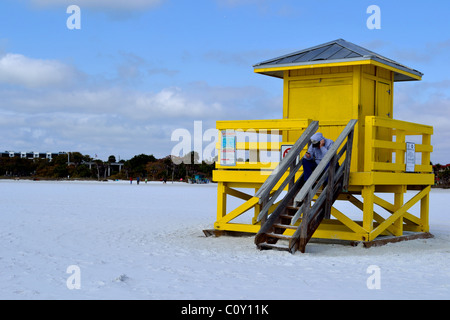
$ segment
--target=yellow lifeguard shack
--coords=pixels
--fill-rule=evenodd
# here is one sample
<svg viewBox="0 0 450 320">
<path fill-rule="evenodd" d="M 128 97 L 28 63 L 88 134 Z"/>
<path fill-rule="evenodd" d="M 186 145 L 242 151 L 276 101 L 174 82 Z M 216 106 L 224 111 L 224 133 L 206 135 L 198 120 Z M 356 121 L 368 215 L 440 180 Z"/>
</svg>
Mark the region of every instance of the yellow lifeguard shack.
<svg viewBox="0 0 450 320">
<path fill-rule="evenodd" d="M 218 183 L 217 218 L 213 228 L 218 232 L 231 231 L 257 234 L 255 241 L 259 248 L 286 249 L 294 253 L 298 248 L 304 252 L 304 247 L 310 238 L 346 240 L 370 244 L 381 239 L 398 240 L 429 236 L 429 191 L 435 180 L 430 163 L 432 127 L 394 119 L 393 99 L 395 82 L 422 80 L 422 73 L 345 40 L 341 39 L 265 61 L 254 66 L 254 72 L 284 80 L 283 120 L 217 121 L 217 128 L 220 132 L 219 157 L 212 179 Z M 302 180 L 302 159 L 311 137 L 316 132 L 321 132 L 326 137 L 335 141 L 334 148 L 308 181 Z M 360 210 L 360 219 L 354 219 L 332 206 L 336 201 L 348 201 Z M 262 161 L 262 152 L 283 152 L 278 161 Z M 408 190 L 415 190 L 416 194 L 406 202 L 403 198 Z M 235 155 L 240 152 L 250 156 L 246 161 L 239 161 Z M 258 135 L 256 140 L 248 139 L 250 133 Z M 414 213 L 408 211 L 417 204 L 419 209 Z M 287 246 L 280 245 L 284 240 L 289 242 Z M 340 163 L 339 170 L 331 164 Z"/>
</svg>

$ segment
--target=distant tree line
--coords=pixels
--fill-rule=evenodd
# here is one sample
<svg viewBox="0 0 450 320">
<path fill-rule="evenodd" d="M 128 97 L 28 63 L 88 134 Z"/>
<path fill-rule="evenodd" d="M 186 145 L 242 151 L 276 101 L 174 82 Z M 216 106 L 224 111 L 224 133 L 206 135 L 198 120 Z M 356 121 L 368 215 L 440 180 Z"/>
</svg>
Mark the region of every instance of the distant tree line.
<svg viewBox="0 0 450 320">
<path fill-rule="evenodd" d="M 435 185 L 440 187 L 444 187 L 446 188 L 450 187 L 450 164 L 444 165 L 439 164 L 435 164 L 434 166 L 433 164 L 433 171 L 435 175 Z"/>
<path fill-rule="evenodd" d="M 121 160 L 117 163 L 114 155 L 109 156 L 107 161 L 104 161 L 92 158 L 88 155 L 84 155 L 79 152 L 71 152 L 68 154 L 60 154 L 50 160 L 37 158 L 33 159 L 28 159 L 17 156 L 13 157 L 0 157 L 0 177 L 24 177 L 56 179 L 66 178 L 79 179 L 127 179 L 140 177 L 141 179 L 156 180 L 186 180 L 200 174 L 207 178 L 211 179 L 213 171 L 215 167 L 215 163 L 200 162 L 198 154 L 193 151 L 183 157 L 174 159 L 170 156 L 158 159 L 152 155 L 140 154 L 128 160 Z M 450 164 L 442 165 L 438 163 L 433 165 L 433 172 L 435 175 L 435 186 L 441 187 L 450 188 Z"/>
<path fill-rule="evenodd" d="M 114 155 L 109 156 L 107 161 L 100 160 L 91 158 L 89 155 L 84 155 L 78 152 L 71 152 L 68 154 L 61 154 L 51 159 L 29 159 L 18 157 L 0 157 L 0 176 L 5 177 L 24 177 L 56 179 L 66 178 L 77 179 L 123 179 L 138 178 L 152 180 L 186 180 L 198 174 L 201 174 L 208 178 L 212 178 L 212 172 L 214 168 L 214 163 L 210 164 L 203 162 L 199 162 L 197 153 L 193 152 L 189 153 L 179 161 L 172 161 L 171 155 L 157 160 L 153 155 L 139 154 L 128 160 L 121 160 L 117 163 Z"/>
</svg>

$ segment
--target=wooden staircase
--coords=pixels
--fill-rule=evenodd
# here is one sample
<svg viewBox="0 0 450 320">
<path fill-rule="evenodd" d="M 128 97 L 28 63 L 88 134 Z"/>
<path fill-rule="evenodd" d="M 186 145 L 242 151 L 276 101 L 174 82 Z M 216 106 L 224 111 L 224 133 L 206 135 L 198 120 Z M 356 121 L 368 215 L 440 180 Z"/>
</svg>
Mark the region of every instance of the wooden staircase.
<svg viewBox="0 0 450 320">
<path fill-rule="evenodd" d="M 284 240 L 284 242 L 289 242 L 293 237 L 283 234 L 288 230 L 297 230 L 297 226 L 291 225 L 292 219 L 297 211 L 298 207 L 288 206 L 282 214 L 280 214 L 268 232 L 264 234 L 265 238 L 265 241 L 257 244 L 258 248 L 262 250 L 267 249 L 272 249 L 285 251 L 289 251 L 289 243 L 282 244 L 280 240 Z M 258 240 L 263 241 L 262 238 Z"/>
<path fill-rule="evenodd" d="M 358 120 L 351 120 L 307 181 L 303 180 L 303 175 L 296 179 L 295 175 L 302 165 L 302 160 L 298 161 L 297 156 L 318 128 L 318 123 L 313 122 L 299 139 L 286 158 L 281 161 L 279 166 L 266 181 L 257 194 L 263 207 L 258 219 L 263 224 L 255 239 L 255 243 L 260 250 L 271 249 L 288 251 L 293 254 L 298 250 L 304 253 L 307 244 L 323 220 L 331 218 L 331 207 L 341 192 L 348 189 L 354 128 Z M 268 215 L 269 209 L 289 182 L 289 191 L 278 204 L 272 214 Z M 278 190 L 273 193 L 272 188 L 278 184 L 289 168 L 289 175 L 281 184 Z M 340 166 L 338 161 L 346 154 Z"/>
</svg>

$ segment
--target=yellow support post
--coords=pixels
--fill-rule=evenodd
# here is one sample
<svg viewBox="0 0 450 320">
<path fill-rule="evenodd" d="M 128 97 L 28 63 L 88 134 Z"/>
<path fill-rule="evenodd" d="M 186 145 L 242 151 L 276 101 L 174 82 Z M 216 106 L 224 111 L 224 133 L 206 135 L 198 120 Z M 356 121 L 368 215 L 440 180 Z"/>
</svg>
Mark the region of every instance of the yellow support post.
<svg viewBox="0 0 450 320">
<path fill-rule="evenodd" d="M 217 220 L 221 220 L 222 218 L 226 216 L 226 205 L 227 201 L 226 200 L 227 196 L 226 191 L 226 187 L 224 183 L 222 182 L 218 182 L 217 193 Z"/>
<path fill-rule="evenodd" d="M 405 150 L 403 150 L 403 146 L 406 146 L 405 139 L 405 132 L 401 130 L 399 130 L 396 135 L 396 144 L 402 146 L 402 149 L 396 149 L 396 154 L 395 152 L 396 158 L 396 163 L 400 163 L 401 164 L 405 163 Z M 402 172 L 402 170 L 397 170 L 397 172 Z"/>
<path fill-rule="evenodd" d="M 364 171 L 367 172 L 371 172 L 372 170 L 375 152 L 374 151 L 374 140 L 376 128 L 373 125 L 373 117 L 366 117 L 365 122 L 365 139 L 364 162 Z"/>
<path fill-rule="evenodd" d="M 397 211 L 403 206 L 404 202 L 404 194 L 402 193 L 395 193 L 394 196 L 394 210 Z M 393 225 L 394 225 L 394 235 L 397 236 L 402 236 L 403 234 L 403 217 L 401 217 L 395 221 Z"/>
<path fill-rule="evenodd" d="M 373 229 L 374 211 L 374 196 L 375 188 L 374 184 L 369 186 L 364 186 L 362 192 L 362 196 L 364 200 L 363 209 L 363 228 L 369 233 L 371 233 Z M 367 241 L 370 239 L 363 239 Z"/>
<path fill-rule="evenodd" d="M 431 155 L 430 152 L 423 152 L 422 155 L 422 165 L 425 166 L 429 166 L 431 165 L 431 161 L 430 159 Z M 426 146 L 430 146 L 431 144 L 431 134 L 424 134 L 422 138 L 422 145 Z"/>
<path fill-rule="evenodd" d="M 425 196 L 421 199 L 420 210 L 420 220 L 422 224 L 422 232 L 428 232 L 430 231 L 429 222 L 429 205 L 430 197 L 429 192 L 431 189 L 431 187 L 427 187 L 428 191 Z"/>
</svg>

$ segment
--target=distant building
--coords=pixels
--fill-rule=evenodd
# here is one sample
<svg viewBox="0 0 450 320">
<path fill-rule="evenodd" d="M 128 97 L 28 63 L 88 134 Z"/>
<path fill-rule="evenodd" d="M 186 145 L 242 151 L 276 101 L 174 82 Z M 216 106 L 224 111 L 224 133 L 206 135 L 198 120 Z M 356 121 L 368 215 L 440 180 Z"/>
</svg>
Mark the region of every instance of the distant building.
<svg viewBox="0 0 450 320">
<path fill-rule="evenodd" d="M 48 152 L 41 153 L 43 152 L 19 152 L 9 151 L 5 151 L 0 153 L 0 157 L 3 158 L 10 158 L 19 157 L 19 158 L 31 160 L 36 159 L 46 159 L 50 161 L 55 157 L 62 154 L 68 154 L 65 152 L 60 152 L 56 153 Z"/>
</svg>

